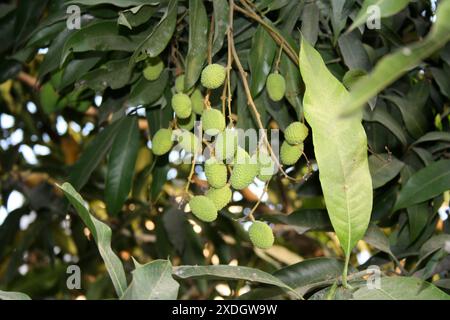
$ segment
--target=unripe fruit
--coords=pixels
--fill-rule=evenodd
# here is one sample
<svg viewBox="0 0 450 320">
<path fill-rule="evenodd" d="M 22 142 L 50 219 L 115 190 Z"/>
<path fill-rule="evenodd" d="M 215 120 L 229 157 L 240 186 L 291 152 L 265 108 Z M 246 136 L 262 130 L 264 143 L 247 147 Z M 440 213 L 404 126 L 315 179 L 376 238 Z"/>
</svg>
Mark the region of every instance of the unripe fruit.
<svg viewBox="0 0 450 320">
<path fill-rule="evenodd" d="M 203 113 L 204 107 L 203 109 L 204 103 L 204 98 L 200 90 L 199 89 L 195 89 L 191 96 L 191 100 L 192 108 L 193 112 L 200 115 Z"/>
<path fill-rule="evenodd" d="M 258 153 L 259 173 L 258 178 L 263 181 L 267 181 L 271 179 L 271 178 L 276 172 L 276 164 L 272 157 L 268 154 L 264 152 L 260 152 Z"/>
<path fill-rule="evenodd" d="M 175 80 L 175 88 L 177 93 L 183 93 L 184 89 L 184 80 L 185 76 L 184 74 L 180 74 Z"/>
<path fill-rule="evenodd" d="M 224 208 L 231 201 L 232 197 L 232 192 L 229 186 L 225 185 L 224 187 L 218 189 L 212 188 L 207 191 L 206 196 L 213 201 L 214 205 L 216 206 L 217 210 L 220 210 Z"/>
<path fill-rule="evenodd" d="M 216 109 L 210 108 L 212 109 L 204 110 L 204 111 L 201 118 L 202 123 L 202 127 L 205 132 L 211 134 L 216 134 L 220 132 L 224 131 L 226 125 L 225 121 L 225 117 L 223 116 L 222 112 Z"/>
<path fill-rule="evenodd" d="M 303 143 L 298 144 L 294 145 L 290 145 L 288 142 L 284 141 L 282 144 L 280 152 L 280 159 L 283 165 L 292 165 L 296 163 L 299 159 L 301 156 L 303 152 Z"/>
<path fill-rule="evenodd" d="M 278 73 L 273 73 L 268 76 L 266 84 L 267 91 L 269 96 L 271 100 L 276 101 L 280 101 L 283 97 L 285 93 L 286 89 L 286 86 L 284 77 Z"/>
<path fill-rule="evenodd" d="M 305 140 L 308 134 L 308 128 L 303 123 L 299 122 L 292 122 L 286 129 L 284 133 L 285 139 L 289 144 L 293 145 L 301 143 Z"/>
<path fill-rule="evenodd" d="M 232 160 L 236 152 L 238 144 L 238 133 L 236 130 L 226 129 L 226 130 L 218 134 L 215 140 L 215 154 L 216 158 L 222 161 L 227 161 Z"/>
<path fill-rule="evenodd" d="M 172 130 L 163 128 L 157 131 L 154 136 L 152 140 L 152 150 L 155 155 L 161 155 L 165 154 L 171 150 L 173 144 L 172 137 Z"/>
<path fill-rule="evenodd" d="M 146 80 L 152 81 L 158 79 L 160 75 L 164 68 L 164 64 L 162 60 L 158 57 L 153 57 L 155 58 L 149 58 L 146 63 L 146 67 L 144 68 L 143 73 L 144 76 Z"/>
<path fill-rule="evenodd" d="M 231 186 L 236 190 L 240 190 L 244 189 L 250 185 L 254 180 L 254 178 L 258 175 L 259 171 L 259 167 L 256 157 L 250 157 L 243 148 L 238 148 L 236 153 L 235 164 L 232 171 L 230 179 Z"/>
<path fill-rule="evenodd" d="M 185 93 L 184 87 L 185 83 L 185 76 L 184 74 L 180 74 L 175 80 L 175 91 L 178 93 Z M 186 92 L 188 95 L 192 93 L 194 90 L 194 88 L 192 88 Z"/>
<path fill-rule="evenodd" d="M 199 144 L 198 139 L 192 132 L 187 131 L 183 130 L 178 136 L 178 140 L 177 138 L 179 144 L 186 152 L 195 153 L 198 151 Z"/>
<path fill-rule="evenodd" d="M 274 241 L 274 236 L 272 230 L 269 225 L 263 222 L 259 221 L 255 221 L 250 227 L 248 233 L 249 231 L 249 236 L 251 241 L 255 247 L 262 249 L 268 249 L 273 245 Z"/>
<path fill-rule="evenodd" d="M 209 198 L 205 196 L 199 195 L 201 196 L 195 196 L 189 201 L 189 205 L 192 212 L 195 216 L 201 220 L 206 222 L 210 222 L 214 221 L 217 217 L 217 209 L 213 201 Z"/>
<path fill-rule="evenodd" d="M 192 114 L 187 118 L 183 119 L 177 118 L 177 122 L 179 127 L 186 130 L 190 131 L 194 128 L 196 117 L 194 113 L 190 113 Z"/>
<path fill-rule="evenodd" d="M 190 116 L 192 112 L 191 101 L 188 95 L 182 93 L 178 93 L 172 96 L 172 105 L 173 109 L 178 117 L 181 119 L 185 119 L 189 117 Z"/>
<path fill-rule="evenodd" d="M 226 75 L 226 70 L 222 65 L 216 64 L 210 64 L 203 69 L 201 76 L 201 82 L 204 87 L 210 89 L 215 89 L 220 87 L 224 82 Z"/>
<path fill-rule="evenodd" d="M 226 165 L 221 162 L 220 162 L 213 158 L 209 158 L 205 163 L 205 174 L 208 182 L 211 187 L 216 188 L 220 188 L 224 187 L 227 181 L 227 170 Z"/>
</svg>

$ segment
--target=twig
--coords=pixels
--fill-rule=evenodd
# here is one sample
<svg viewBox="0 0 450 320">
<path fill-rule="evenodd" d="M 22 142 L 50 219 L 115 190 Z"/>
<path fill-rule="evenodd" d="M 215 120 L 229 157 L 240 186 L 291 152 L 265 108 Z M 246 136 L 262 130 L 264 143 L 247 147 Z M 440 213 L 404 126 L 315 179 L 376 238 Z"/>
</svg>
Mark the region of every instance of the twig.
<svg viewBox="0 0 450 320">
<path fill-rule="evenodd" d="M 236 5 L 233 6 L 233 10 L 239 11 L 248 17 L 251 18 L 259 23 L 264 27 L 265 27 L 274 40 L 280 45 L 283 43 L 286 44 L 282 47 L 286 53 L 297 66 L 299 65 L 298 57 L 296 52 L 287 42 L 282 35 L 269 24 L 265 21 L 256 13 L 244 2 L 240 1 L 246 7 L 245 9 L 240 7 Z"/>
</svg>

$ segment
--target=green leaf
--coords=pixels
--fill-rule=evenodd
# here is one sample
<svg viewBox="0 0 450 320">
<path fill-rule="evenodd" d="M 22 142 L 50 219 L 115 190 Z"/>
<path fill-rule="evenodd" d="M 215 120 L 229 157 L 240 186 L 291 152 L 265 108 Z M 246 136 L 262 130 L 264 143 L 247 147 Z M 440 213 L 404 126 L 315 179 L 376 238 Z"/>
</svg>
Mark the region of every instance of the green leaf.
<svg viewBox="0 0 450 320">
<path fill-rule="evenodd" d="M 407 146 L 407 138 L 405 132 L 395 118 L 389 113 L 385 110 L 381 108 L 376 108 L 372 111 L 367 108 L 363 109 L 363 117 L 364 121 L 371 122 L 375 122 L 379 123 L 388 129 L 403 145 Z"/>
<path fill-rule="evenodd" d="M 310 44 L 314 46 L 318 38 L 319 30 L 319 24 L 320 12 L 316 2 L 310 2 L 304 5 L 302 15 L 302 19 L 301 32 L 305 38 Z"/>
<path fill-rule="evenodd" d="M 109 214 L 115 215 L 120 211 L 131 189 L 133 175 L 139 147 L 139 138 L 138 117 L 134 116 L 128 116 L 122 119 L 121 123 L 117 130 L 118 131 L 113 143 L 111 152 L 109 156 L 105 190 L 105 200 Z"/>
<path fill-rule="evenodd" d="M 149 263 L 142 265 L 134 260 L 134 262 L 136 269 L 132 272 L 133 278 L 129 286 L 121 298 L 123 300 L 173 300 L 177 299 L 179 287 L 179 285 L 172 277 L 172 266 L 169 260 L 155 260 Z"/>
<path fill-rule="evenodd" d="M 371 17 L 371 13 L 370 6 L 377 6 L 380 14 L 380 18 L 388 17 L 394 15 L 405 8 L 411 0 L 394 0 L 396 1 L 388 0 L 364 0 L 363 4 L 361 8 L 349 29 L 350 31 L 366 23 L 367 20 Z"/>
<path fill-rule="evenodd" d="M 389 240 L 380 228 L 379 228 L 374 224 L 370 223 L 368 228 L 364 237 L 364 241 L 365 241 L 369 244 L 375 248 L 392 256 L 393 256 L 392 252 L 390 248 Z"/>
<path fill-rule="evenodd" d="M 153 1 L 151 2 L 147 0 L 73 0 L 68 2 L 68 3 L 75 4 L 80 4 L 90 6 L 94 6 L 104 4 L 113 5 L 117 7 L 126 7 L 142 5 L 156 5 L 160 3 L 157 1 Z"/>
<path fill-rule="evenodd" d="M 80 190 L 89 179 L 91 174 L 101 162 L 110 148 L 117 132 L 117 129 L 120 122 L 116 121 L 104 129 L 89 143 L 79 159 L 71 169 L 68 180 L 73 185 L 75 189 Z"/>
<path fill-rule="evenodd" d="M 417 66 L 421 61 L 446 44 L 450 39 L 450 2 L 445 1 L 439 3 L 436 15 L 436 21 L 433 25 L 432 29 L 424 40 L 403 48 L 394 53 L 385 56 L 379 61 L 370 74 L 359 81 L 352 89 L 348 98 L 342 102 L 343 113 L 345 114 L 355 110 L 364 105 L 367 101 L 396 80 L 407 71 Z M 385 0 L 385 2 L 395 2 L 393 1 Z"/>
<path fill-rule="evenodd" d="M 224 38 L 226 34 L 228 26 L 229 14 L 229 8 L 228 1 L 224 0 L 213 0 L 214 18 L 214 34 L 212 48 L 212 57 L 222 48 L 223 44 Z"/>
<path fill-rule="evenodd" d="M 128 37 L 122 36 L 118 34 L 118 25 L 113 21 L 101 21 L 87 26 L 73 33 L 67 40 L 64 45 L 61 56 L 60 66 L 62 66 L 71 52 L 100 51 L 108 51 L 112 50 L 125 51 L 133 51 L 137 45 Z"/>
<path fill-rule="evenodd" d="M 181 279 L 197 278 L 220 279 L 239 280 L 243 280 L 262 283 L 272 285 L 289 290 L 297 295 L 293 289 L 272 275 L 258 269 L 240 266 L 220 265 L 214 265 L 210 266 L 182 266 L 174 267 L 173 275 Z"/>
<path fill-rule="evenodd" d="M 394 211 L 400 209 L 428 200 L 450 189 L 450 160 L 440 160 L 420 170 L 408 179 L 401 190 L 395 206 Z"/>
<path fill-rule="evenodd" d="M 420 279 L 413 277 L 383 277 L 381 280 L 381 284 L 380 288 L 368 288 L 367 286 L 363 286 L 354 293 L 354 299 L 359 300 L 450 300 L 450 296 L 433 285 Z"/>
<path fill-rule="evenodd" d="M 369 58 L 367 53 L 363 45 L 359 31 L 355 31 L 353 32 L 341 35 L 338 40 L 339 47 L 344 61 L 350 70 L 358 69 L 368 71 L 371 66 Z"/>
<path fill-rule="evenodd" d="M 414 144 L 417 144 L 427 142 L 439 141 L 450 142 L 450 132 L 447 132 L 435 131 L 433 132 L 429 132 L 424 135 L 414 142 Z"/>
<path fill-rule="evenodd" d="M 448 234 L 439 234 L 441 235 L 436 235 L 432 237 L 425 242 L 420 249 L 419 254 L 420 260 L 422 261 L 438 250 L 445 247 L 446 243 L 450 243 L 450 235 Z"/>
<path fill-rule="evenodd" d="M 443 69 L 435 68 L 430 68 L 430 70 L 441 91 L 446 97 L 450 98 L 450 81 L 448 76 L 450 72 L 450 67 L 446 64 L 444 63 Z"/>
<path fill-rule="evenodd" d="M 151 57 L 155 57 L 159 55 L 167 46 L 175 30 L 177 14 L 178 4 L 178 0 L 170 0 L 167 8 L 163 16 L 159 22 L 154 28 L 147 38 L 140 44 L 133 54 L 130 61 L 133 63 L 144 59 L 148 56 Z"/>
<path fill-rule="evenodd" d="M 96 91 L 104 91 L 108 86 L 112 89 L 118 89 L 123 87 L 129 83 L 131 77 L 132 71 L 129 67 L 129 60 L 130 59 L 126 58 L 121 60 L 115 60 L 109 61 L 100 67 L 87 73 L 81 77 L 80 82 L 90 88 Z"/>
<path fill-rule="evenodd" d="M 302 38 L 300 54 L 300 69 L 306 88 L 303 102 L 305 117 L 312 129 L 314 151 L 319 169 L 319 176 L 328 212 L 333 226 L 348 260 L 352 249 L 364 235 L 368 225 L 372 208 L 372 183 L 368 165 L 367 152 L 367 138 L 359 115 L 355 114 L 344 118 L 340 117 L 342 102 L 347 99 L 348 93 L 343 85 L 330 73 L 318 52 Z"/>
<path fill-rule="evenodd" d="M 194 86 L 198 79 L 202 70 L 207 57 L 208 29 L 208 19 L 204 5 L 202 0 L 189 0 L 189 47 L 186 60 L 186 73 L 184 85 L 185 92 Z"/>
<path fill-rule="evenodd" d="M 72 84 L 76 81 L 83 77 L 87 72 L 99 62 L 100 58 L 99 56 L 91 56 L 83 59 L 73 59 L 67 64 L 63 70 L 61 81 L 59 89 L 65 88 L 67 86 Z"/>
<path fill-rule="evenodd" d="M 134 84 L 131 90 L 128 102 L 129 106 L 150 105 L 157 101 L 162 95 L 167 84 L 169 77 L 168 72 L 164 71 L 159 78 L 153 81 L 149 81 L 142 77 Z"/>
<path fill-rule="evenodd" d="M 0 290 L 0 300 L 31 300 L 31 298 L 27 295 L 23 293 L 17 292 L 9 292 Z"/>
<path fill-rule="evenodd" d="M 297 232 L 301 234 L 311 230 L 331 230 L 331 223 L 326 210 L 312 209 L 300 209 L 295 211 L 288 215 L 284 214 L 271 214 L 264 216 L 265 220 L 281 223 L 294 227 Z"/>
<path fill-rule="evenodd" d="M 265 85 L 267 77 L 271 71 L 273 62 L 276 52 L 277 47 L 274 41 L 268 32 L 260 25 L 257 29 L 252 40 L 252 44 L 250 49 L 248 62 L 251 75 L 250 84 L 251 95 L 255 97 L 261 92 Z"/>
<path fill-rule="evenodd" d="M 116 255 L 111 248 L 111 229 L 104 223 L 92 216 L 89 211 L 87 205 L 79 193 L 73 188 L 71 184 L 66 182 L 60 187 L 69 201 L 74 207 L 80 216 L 86 226 L 92 234 L 97 244 L 100 254 L 104 261 L 118 297 L 122 296 L 126 289 L 127 285 L 125 274 L 121 260 Z"/>
<path fill-rule="evenodd" d="M 120 25 L 124 25 L 130 29 L 132 29 L 136 27 L 149 21 L 150 19 L 158 9 L 158 7 L 154 5 L 141 5 L 125 10 L 119 12 L 119 16 L 116 22 Z"/>
<path fill-rule="evenodd" d="M 335 259 L 327 258 L 312 258 L 289 266 L 276 271 L 273 275 L 275 276 L 288 285 L 293 288 L 302 295 L 306 293 L 310 290 L 325 283 L 328 283 L 333 281 L 341 275 L 343 266 L 343 262 Z"/>
<path fill-rule="evenodd" d="M 280 73 L 284 76 L 286 83 L 286 91 L 285 96 L 287 100 L 294 108 L 296 112 L 298 119 L 301 119 L 303 115 L 303 109 L 301 95 L 301 77 L 299 72 L 297 72 L 297 67 L 287 55 L 284 52 L 281 57 L 280 68 Z"/>
<path fill-rule="evenodd" d="M 372 178 L 372 183 L 374 189 L 378 188 L 384 185 L 398 175 L 403 167 L 404 163 L 393 156 L 389 154 L 378 154 L 369 156 L 369 167 Z"/>
<path fill-rule="evenodd" d="M 409 232 L 411 242 L 415 240 L 420 234 L 426 225 L 428 221 L 428 217 L 429 209 L 428 203 L 424 202 L 416 205 L 411 206 L 407 208 Z"/>
<path fill-rule="evenodd" d="M 335 259 L 325 258 L 318 258 L 308 259 L 298 263 L 285 267 L 274 272 L 273 275 L 288 285 L 296 290 L 299 294 L 303 295 L 316 288 L 330 284 L 340 277 L 343 267 L 343 262 Z M 268 288 L 267 287 L 254 289 L 239 298 L 242 299 L 269 299 L 284 293 L 283 289 L 277 288 Z"/>
</svg>

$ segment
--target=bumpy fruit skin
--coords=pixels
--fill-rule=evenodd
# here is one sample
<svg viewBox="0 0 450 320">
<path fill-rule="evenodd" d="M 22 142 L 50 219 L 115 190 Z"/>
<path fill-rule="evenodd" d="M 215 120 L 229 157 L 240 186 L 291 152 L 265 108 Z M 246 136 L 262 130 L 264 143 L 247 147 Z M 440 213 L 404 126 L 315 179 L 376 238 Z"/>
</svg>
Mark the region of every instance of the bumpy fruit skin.
<svg viewBox="0 0 450 320">
<path fill-rule="evenodd" d="M 178 117 L 181 119 L 185 119 L 189 117 L 190 116 L 192 112 L 191 101 L 188 95 L 182 93 L 178 93 L 172 96 L 172 105 L 173 109 Z"/>
<path fill-rule="evenodd" d="M 292 122 L 286 129 L 284 133 L 285 139 L 289 144 L 293 145 L 301 143 L 305 140 L 308 135 L 308 128 L 303 123 L 299 122 Z"/>
<path fill-rule="evenodd" d="M 271 177 L 276 173 L 277 167 L 276 169 L 276 164 L 272 157 L 267 153 L 263 152 L 259 152 L 258 155 L 259 171 L 258 178 L 263 181 L 267 181 L 271 179 Z"/>
<path fill-rule="evenodd" d="M 227 170 L 226 165 L 221 162 L 218 161 L 214 158 L 210 158 L 212 159 L 208 159 L 205 163 L 205 174 L 209 185 L 214 188 L 220 188 L 224 187 L 227 181 Z"/>
<path fill-rule="evenodd" d="M 210 222 L 214 221 L 217 217 L 217 209 L 213 201 L 209 198 L 205 196 L 199 195 L 201 196 L 195 196 L 189 201 L 189 205 L 192 212 L 195 216 L 201 220 L 206 222 Z"/>
<path fill-rule="evenodd" d="M 249 235 L 250 239 L 254 246 L 263 249 L 268 249 L 273 245 L 274 241 L 274 236 L 272 230 L 269 225 L 263 222 L 259 221 L 255 221 L 249 228 Z"/>
<path fill-rule="evenodd" d="M 158 130 L 155 134 L 152 141 L 152 150 L 155 155 L 163 155 L 170 151 L 172 147 L 173 143 L 172 138 L 172 130 L 163 128 L 159 130 Z"/>
<path fill-rule="evenodd" d="M 226 124 L 225 122 L 225 118 L 221 111 L 211 108 L 212 109 L 204 110 L 204 111 L 201 118 L 202 123 L 202 127 L 205 132 L 212 134 L 216 134 L 220 132 L 224 131 Z"/>
<path fill-rule="evenodd" d="M 232 196 L 232 192 L 229 186 L 225 185 L 224 187 L 218 189 L 214 188 L 209 189 L 206 194 L 207 197 L 212 200 L 218 210 L 220 210 L 224 208 L 228 203 L 230 203 Z"/>
<path fill-rule="evenodd" d="M 175 91 L 178 93 L 185 93 L 184 86 L 185 82 L 185 76 L 184 74 L 180 74 L 175 80 Z M 193 92 L 194 88 L 192 88 L 187 92 L 186 92 L 187 94 L 191 94 Z"/>
<path fill-rule="evenodd" d="M 194 128 L 196 117 L 194 113 L 190 113 L 192 114 L 187 118 L 183 119 L 177 118 L 177 123 L 180 128 L 190 131 Z"/>
<path fill-rule="evenodd" d="M 226 72 L 225 68 L 221 65 L 217 64 L 210 64 L 203 69 L 201 76 L 201 82 L 204 87 L 210 89 L 215 89 L 220 87 L 224 82 L 226 76 Z"/>
<path fill-rule="evenodd" d="M 280 152 L 280 159 L 283 165 L 292 165 L 296 163 L 299 159 L 301 156 L 303 152 L 303 143 L 292 145 L 285 141 L 282 144 Z"/>
<path fill-rule="evenodd" d="M 198 138 L 191 132 L 183 130 L 180 134 L 179 134 L 177 139 L 179 144 L 182 148 L 188 152 L 192 153 L 196 153 L 198 151 L 199 141 L 198 143 Z"/>
<path fill-rule="evenodd" d="M 238 144 L 238 131 L 230 129 L 226 129 L 226 130 L 218 134 L 215 140 L 215 155 L 218 160 L 230 162 L 233 158 L 236 152 Z"/>
<path fill-rule="evenodd" d="M 159 57 L 149 58 L 143 71 L 144 78 L 150 81 L 152 81 L 158 79 L 160 75 L 164 68 L 164 63 Z"/>
<path fill-rule="evenodd" d="M 266 83 L 266 86 L 268 94 L 271 100 L 276 101 L 280 101 L 283 97 L 285 93 L 286 89 L 286 85 L 285 80 L 283 76 L 277 73 L 273 73 L 268 76 Z"/>
<path fill-rule="evenodd" d="M 238 148 L 235 159 L 235 163 L 231 174 L 230 181 L 232 187 L 237 190 L 241 190 L 246 188 L 252 183 L 259 172 L 259 166 L 256 157 L 251 157 L 247 154 L 245 150 Z"/>
<path fill-rule="evenodd" d="M 199 89 L 195 89 L 192 94 L 191 96 L 191 100 L 192 108 L 193 112 L 200 115 L 203 113 L 204 107 L 203 109 L 204 104 L 203 99 L 204 101 L 204 98 L 200 90 Z"/>
</svg>

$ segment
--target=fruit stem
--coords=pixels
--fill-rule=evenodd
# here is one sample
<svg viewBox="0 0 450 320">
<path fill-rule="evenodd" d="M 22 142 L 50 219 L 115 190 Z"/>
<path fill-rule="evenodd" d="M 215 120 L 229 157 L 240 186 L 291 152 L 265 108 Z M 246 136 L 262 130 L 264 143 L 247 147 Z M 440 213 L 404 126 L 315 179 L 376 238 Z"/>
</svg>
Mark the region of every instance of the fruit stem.
<svg viewBox="0 0 450 320">
<path fill-rule="evenodd" d="M 271 179 L 269 179 L 265 184 L 265 185 L 264 189 L 262 193 L 258 199 L 258 200 L 253 207 L 248 215 L 248 217 L 251 221 L 255 221 L 254 215 L 253 215 L 260 203 L 261 203 L 263 195 L 268 192 L 268 186 Z"/>
</svg>

